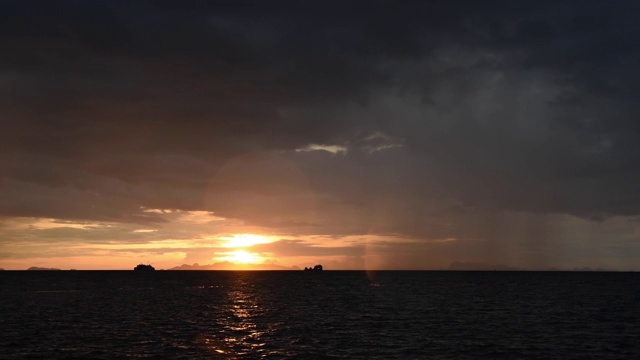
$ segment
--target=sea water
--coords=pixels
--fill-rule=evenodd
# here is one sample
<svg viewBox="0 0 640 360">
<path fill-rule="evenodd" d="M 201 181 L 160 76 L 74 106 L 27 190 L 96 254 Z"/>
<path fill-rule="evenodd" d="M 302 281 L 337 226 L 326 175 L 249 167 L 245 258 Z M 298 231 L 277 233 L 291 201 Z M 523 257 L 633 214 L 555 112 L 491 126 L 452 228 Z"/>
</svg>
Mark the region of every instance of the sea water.
<svg viewBox="0 0 640 360">
<path fill-rule="evenodd" d="M 191 359 L 411 359 L 581 358 L 608 359 L 640 357 L 640 274 L 605 272 L 473 272 L 246 271 L 159 271 L 144 273 L 128 271 L 0 271 L 0 359 L 86 359 L 140 358 Z"/>
</svg>

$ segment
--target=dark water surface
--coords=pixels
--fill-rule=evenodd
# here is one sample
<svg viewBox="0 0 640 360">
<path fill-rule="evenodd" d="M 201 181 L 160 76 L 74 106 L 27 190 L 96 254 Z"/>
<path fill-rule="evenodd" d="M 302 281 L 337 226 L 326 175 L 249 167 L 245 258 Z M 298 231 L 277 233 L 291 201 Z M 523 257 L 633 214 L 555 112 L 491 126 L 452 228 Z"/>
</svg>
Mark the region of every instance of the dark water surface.
<svg viewBox="0 0 640 360">
<path fill-rule="evenodd" d="M 597 359 L 640 358 L 640 273 L 512 272 L 352 272 L 333 271 L 315 272 L 293 271 L 272 272 L 164 271 L 137 273 L 130 271 L 66 271 L 62 272 L 0 271 L 0 359 L 104 358 L 229 359 L 285 358 L 308 359 L 399 359 L 531 358 L 592 358 Z"/>
</svg>

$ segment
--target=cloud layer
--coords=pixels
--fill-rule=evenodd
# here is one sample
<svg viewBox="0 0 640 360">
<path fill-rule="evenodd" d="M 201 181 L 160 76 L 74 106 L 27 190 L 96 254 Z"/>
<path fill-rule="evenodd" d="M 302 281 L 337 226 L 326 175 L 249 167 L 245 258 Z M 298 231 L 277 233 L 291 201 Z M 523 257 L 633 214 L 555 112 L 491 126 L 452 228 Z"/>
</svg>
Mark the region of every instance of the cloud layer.
<svg viewBox="0 0 640 360">
<path fill-rule="evenodd" d="M 408 2 L 232 3 L 221 5 L 163 3 L 105 4 L 66 2 L 5 2 L 0 10 L 3 55 L 0 61 L 0 214 L 7 219 L 21 217 L 109 223 L 141 228 L 166 223 L 167 218 L 144 209 L 205 211 L 291 239 L 307 236 L 391 235 L 410 238 L 428 249 L 434 241 L 456 240 L 455 250 L 432 250 L 448 260 L 486 261 L 506 250 L 513 264 L 543 264 L 537 247 L 563 243 L 570 248 L 585 246 L 580 223 L 611 230 L 612 238 L 602 235 L 602 247 L 635 237 L 635 225 L 609 228 L 626 218 L 632 225 L 640 210 L 640 147 L 638 45 L 637 4 L 587 1 L 576 4 L 546 1 L 529 4 L 497 1 L 489 4 L 461 1 Z M 480 241 L 481 260 L 466 251 L 469 241 Z M 411 260 L 411 267 L 429 267 L 436 259 L 423 260 Z M 568 227 L 547 229 L 559 220 Z M 290 240 L 290 250 L 306 245 Z"/>
</svg>

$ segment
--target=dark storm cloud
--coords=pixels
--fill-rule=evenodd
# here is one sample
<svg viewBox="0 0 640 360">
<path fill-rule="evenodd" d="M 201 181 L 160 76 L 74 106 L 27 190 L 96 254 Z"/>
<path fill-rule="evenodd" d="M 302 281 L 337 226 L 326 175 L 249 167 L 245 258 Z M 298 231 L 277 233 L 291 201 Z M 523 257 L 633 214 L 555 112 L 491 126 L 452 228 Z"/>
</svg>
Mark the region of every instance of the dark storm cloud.
<svg viewBox="0 0 640 360">
<path fill-rule="evenodd" d="M 314 2 L 230 2 L 218 4 L 161 2 L 128 4 L 73 2 L 4 2 L 0 11 L 3 54 L 0 58 L 1 131 L 0 136 L 1 214 L 6 215 L 129 221 L 155 221 L 139 207 L 202 209 L 272 227 L 299 224 L 298 233 L 417 233 L 440 237 L 451 235 L 455 223 L 469 223 L 469 212 L 509 210 L 546 213 L 566 213 L 594 217 L 640 212 L 640 154 L 637 98 L 639 91 L 637 3 L 571 2 Z M 273 205 L 283 194 L 269 186 L 237 189 L 208 198 L 211 182 L 224 164 L 243 153 L 277 151 L 302 169 L 315 193 L 316 218 L 304 221 Z M 294 151 L 312 144 L 339 145 L 349 149 L 345 155 Z M 257 204 L 243 207 L 233 198 Z"/>
</svg>

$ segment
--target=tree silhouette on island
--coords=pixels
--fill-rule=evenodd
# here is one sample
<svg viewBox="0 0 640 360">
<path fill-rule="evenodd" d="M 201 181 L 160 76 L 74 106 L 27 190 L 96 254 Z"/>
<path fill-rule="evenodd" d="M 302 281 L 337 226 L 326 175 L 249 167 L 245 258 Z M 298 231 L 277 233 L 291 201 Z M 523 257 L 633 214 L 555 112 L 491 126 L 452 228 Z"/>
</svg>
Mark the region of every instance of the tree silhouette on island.
<svg viewBox="0 0 640 360">
<path fill-rule="evenodd" d="M 155 268 L 149 264 L 145 265 L 146 264 L 138 264 L 134 269 L 134 271 L 155 271 Z"/>
<path fill-rule="evenodd" d="M 323 269 L 322 265 L 318 264 L 319 265 L 315 265 L 313 268 L 309 267 L 310 268 L 305 267 L 304 271 L 322 271 Z"/>
</svg>

